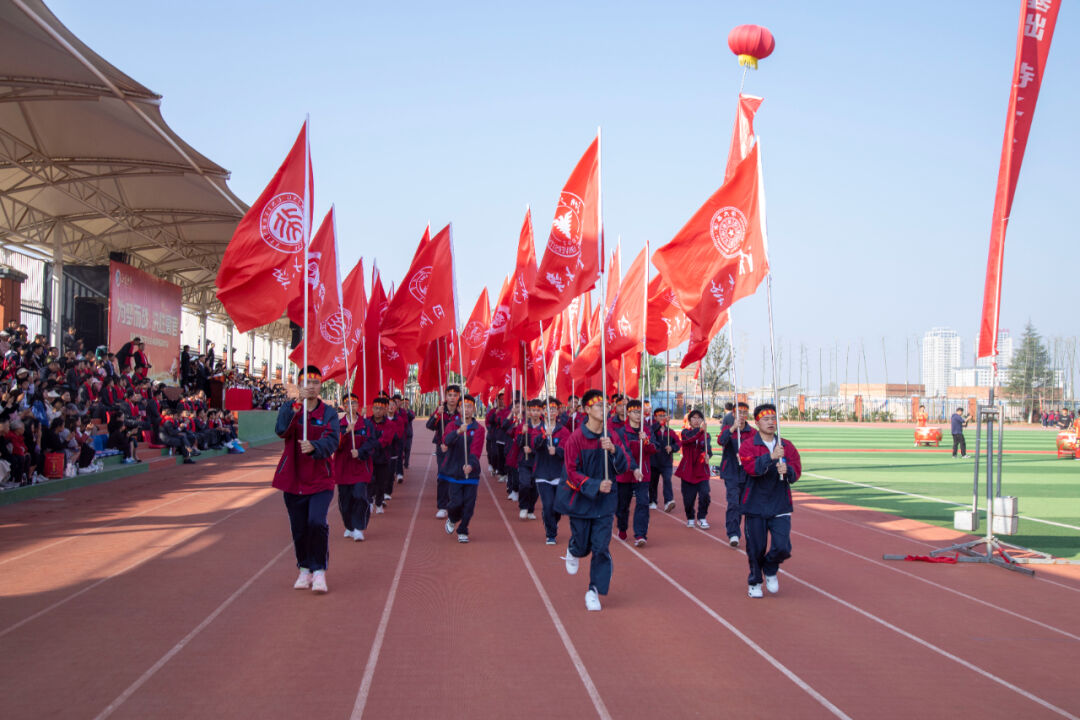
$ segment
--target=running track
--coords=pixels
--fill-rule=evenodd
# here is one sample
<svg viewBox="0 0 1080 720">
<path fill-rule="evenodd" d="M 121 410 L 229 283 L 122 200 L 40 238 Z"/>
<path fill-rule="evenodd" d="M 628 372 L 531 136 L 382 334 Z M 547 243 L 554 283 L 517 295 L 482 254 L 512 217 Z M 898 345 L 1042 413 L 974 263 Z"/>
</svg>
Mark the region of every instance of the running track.
<svg viewBox="0 0 1080 720">
<path fill-rule="evenodd" d="M 365 543 L 343 540 L 336 505 L 331 508 L 330 593 L 322 597 L 291 589 L 295 571 L 284 506 L 268 483 L 277 445 L 108 482 L 0 509 L 0 715 L 4 718 L 485 718 L 559 716 L 576 718 L 737 717 L 930 717 L 1031 718 L 1080 716 L 1080 573 L 1065 567 L 1038 568 L 1036 579 L 986 566 L 883 562 L 882 552 L 924 554 L 959 537 L 950 531 L 797 493 L 792 557 L 781 574 L 780 595 L 752 601 L 745 596 L 746 559 L 723 540 L 721 483 L 714 482 L 711 532 L 687 529 L 679 513 L 653 512 L 648 545 L 642 552 L 613 540 L 614 579 L 601 614 L 583 610 L 588 560 L 573 579 L 562 569 L 568 531 L 563 520 L 558 547 L 544 546 L 540 521 L 520 521 L 502 486 L 483 479 L 469 545 L 459 545 L 434 517 L 434 472 L 427 432 L 418 427 L 411 469 L 386 515 L 374 516 Z"/>
</svg>

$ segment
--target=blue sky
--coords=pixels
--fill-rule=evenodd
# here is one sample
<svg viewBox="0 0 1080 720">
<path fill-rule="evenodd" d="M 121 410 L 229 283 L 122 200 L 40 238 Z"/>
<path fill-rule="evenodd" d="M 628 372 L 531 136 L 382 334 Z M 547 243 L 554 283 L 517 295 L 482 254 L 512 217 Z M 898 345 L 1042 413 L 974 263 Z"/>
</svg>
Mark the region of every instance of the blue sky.
<svg viewBox="0 0 1080 720">
<path fill-rule="evenodd" d="M 599 126 L 603 126 L 604 217 L 609 240 L 622 235 L 624 268 L 648 238 L 654 248 L 667 240 L 721 183 L 742 70 L 725 44 L 735 24 L 759 23 L 773 30 L 777 50 L 746 81 L 745 91 L 766 98 L 755 126 L 762 140 L 778 343 L 784 355 L 796 355 L 796 372 L 785 359 L 780 382 L 796 377 L 801 344 L 810 358 L 811 387 L 816 387 L 818 348 L 851 347 L 850 381 L 864 346 L 872 381 L 918 381 L 915 338 L 933 326 L 954 327 L 964 338 L 967 355 L 979 322 L 988 237 L 1015 47 L 1020 2 L 300 3 L 285 2 L 158 2 L 52 0 L 49 8 L 85 42 L 127 74 L 164 96 L 163 113 L 181 137 L 232 172 L 232 189 L 251 203 L 283 158 L 307 112 L 311 115 L 317 217 L 334 202 L 338 210 L 343 273 L 360 257 L 377 259 L 386 279 L 401 278 L 427 221 L 438 227 L 453 220 L 457 248 L 461 313 L 466 315 L 484 284 L 494 293 L 511 264 L 526 203 L 532 204 L 540 253 L 561 185 Z M 1001 325 L 1018 335 L 1029 318 L 1044 335 L 1076 335 L 1077 233 L 1071 211 L 1080 185 L 1080 22 L 1066 3 L 1060 14 L 1008 230 Z M 742 383 L 759 383 L 763 343 L 768 341 L 765 293 L 739 302 L 733 312 Z"/>
</svg>

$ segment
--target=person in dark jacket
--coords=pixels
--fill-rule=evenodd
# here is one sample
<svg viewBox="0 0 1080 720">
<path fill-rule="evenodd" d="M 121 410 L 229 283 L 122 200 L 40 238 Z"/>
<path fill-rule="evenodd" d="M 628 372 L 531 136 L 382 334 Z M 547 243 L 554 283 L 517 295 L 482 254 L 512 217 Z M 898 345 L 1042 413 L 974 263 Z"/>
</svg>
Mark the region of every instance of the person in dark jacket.
<svg viewBox="0 0 1080 720">
<path fill-rule="evenodd" d="M 557 487 L 565 477 L 565 446 L 570 436 L 570 431 L 558 418 L 559 403 L 558 399 L 551 399 L 548 404 L 548 412 L 544 425 L 543 435 L 535 447 L 537 457 L 534 470 L 534 478 L 542 509 L 542 515 L 547 545 L 555 545 L 557 541 L 558 524 L 562 515 L 555 509 Z"/>
<path fill-rule="evenodd" d="M 526 402 L 527 418 L 516 439 L 519 451 L 518 473 L 517 471 L 519 517 L 523 520 L 536 520 L 535 507 L 539 497 L 535 477 L 535 469 L 537 457 L 537 446 L 544 438 L 544 425 L 542 419 L 545 403 L 537 398 Z"/>
<path fill-rule="evenodd" d="M 679 447 L 677 434 L 669 428 L 667 410 L 661 407 L 653 412 L 650 426 L 652 437 L 651 441 L 655 451 L 650 460 L 650 478 L 649 489 L 650 509 L 657 509 L 660 496 L 660 482 L 663 482 L 662 489 L 665 512 L 671 512 L 675 507 L 672 482 L 673 466 L 673 454 Z"/>
<path fill-rule="evenodd" d="M 616 432 L 620 433 L 629 461 L 629 468 L 616 478 L 617 507 L 616 512 L 616 521 L 619 539 L 626 540 L 630 519 L 629 515 L 631 500 L 635 505 L 633 521 L 634 543 L 638 548 L 646 545 L 649 523 L 649 505 L 648 496 L 650 459 L 654 451 L 649 434 L 642 425 L 642 402 L 636 399 L 627 401 L 626 408 L 627 414 L 626 423 Z"/>
<path fill-rule="evenodd" d="M 739 450 L 742 444 L 753 440 L 755 432 L 748 424 L 749 405 L 741 401 L 737 405 L 737 412 L 725 413 L 724 422 L 718 441 L 722 451 L 720 474 L 725 484 L 727 507 L 725 517 L 725 528 L 731 547 L 737 547 L 741 538 L 740 525 L 742 514 L 740 502 L 746 482 L 746 475 L 739 459 Z"/>
<path fill-rule="evenodd" d="M 763 575 L 766 588 L 773 595 L 779 591 L 778 573 L 779 565 L 791 555 L 791 516 L 793 509 L 790 485 L 798 480 L 801 474 L 801 459 L 794 445 L 789 440 L 778 438 L 776 410 L 772 404 L 761 404 L 754 409 L 754 416 L 758 431 L 751 441 L 742 443 L 739 453 L 741 464 L 748 477 L 741 501 L 746 541 L 746 552 L 749 564 L 748 597 L 761 599 Z"/>
<path fill-rule="evenodd" d="M 195 464 L 192 458 L 193 446 L 188 441 L 186 435 L 181 432 L 178 420 L 173 410 L 164 407 L 161 423 L 159 429 L 161 443 L 182 455 L 184 464 Z"/>
<path fill-rule="evenodd" d="M 393 482 L 393 470 L 392 447 L 397 436 L 398 424 L 388 418 L 390 399 L 383 394 L 373 399 L 371 420 L 374 436 L 380 446 L 373 454 L 373 479 L 369 490 L 376 514 L 384 514 L 386 506 L 385 502 Z"/>
<path fill-rule="evenodd" d="M 682 431 L 680 441 L 682 456 L 680 463 L 674 474 L 680 478 L 681 491 L 688 528 L 694 528 L 695 522 L 699 528 L 706 530 L 710 528 L 707 518 L 708 510 L 711 504 L 710 469 L 709 460 L 712 454 L 711 437 L 708 433 L 702 411 L 694 409 L 688 415 L 690 427 Z"/>
<path fill-rule="evenodd" d="M 373 476 L 372 458 L 379 445 L 370 421 L 360 413 L 359 396 L 351 394 L 345 400 L 344 415 L 341 420 L 339 446 L 334 457 L 334 475 L 338 493 L 338 505 L 345 529 L 344 538 L 363 541 L 370 517 L 369 486 Z"/>
<path fill-rule="evenodd" d="M 327 516 L 334 489 L 332 457 L 339 444 L 339 422 L 336 410 L 320 400 L 321 372 L 317 366 L 309 365 L 300 379 L 298 403 L 284 403 L 279 410 L 275 430 L 284 441 L 283 452 L 273 479 L 273 487 L 282 490 L 289 517 L 299 575 L 292 586 L 297 589 L 309 589 L 318 593 L 327 593 L 326 572 L 328 560 L 328 528 Z"/>
<path fill-rule="evenodd" d="M 443 403 L 429 418 L 426 424 L 426 428 L 433 431 L 432 442 L 435 446 L 436 461 L 438 466 L 442 465 L 442 452 L 441 447 L 448 425 L 452 422 L 461 423 L 461 417 L 459 405 L 460 393 L 460 387 L 456 385 L 448 385 L 445 390 Z M 436 492 L 437 518 L 447 518 L 447 505 L 449 494 L 449 487 L 445 481 L 440 478 L 437 482 Z"/>
<path fill-rule="evenodd" d="M 462 404 L 462 420 L 449 422 L 440 447 L 443 455 L 438 476 L 448 484 L 446 532 L 451 535 L 456 532 L 458 543 L 469 543 L 469 523 L 474 513 L 480 472 L 480 458 L 485 446 L 485 428 L 475 420 L 475 399 L 470 395 L 466 395 Z"/>
<path fill-rule="evenodd" d="M 957 458 L 957 450 L 959 449 L 961 459 L 966 458 L 966 441 L 964 435 L 964 429 L 968 423 L 969 418 L 964 415 L 963 408 L 957 408 L 955 413 L 950 417 L 951 432 L 953 440 L 952 456 Z"/>
<path fill-rule="evenodd" d="M 411 452 L 414 434 L 413 423 L 416 417 L 415 413 L 411 410 L 408 396 L 399 399 L 399 414 L 402 415 L 405 425 L 405 431 L 401 459 L 401 472 L 397 480 L 399 484 L 404 481 L 404 471 L 408 469 L 411 456 Z"/>
<path fill-rule="evenodd" d="M 629 462 L 618 437 L 607 429 L 602 390 L 591 389 L 583 395 L 582 402 L 589 419 L 570 436 L 565 448 L 566 478 L 558 487 L 555 510 L 570 517 L 571 536 L 565 560 L 567 573 L 573 575 L 578 573 L 580 558 L 591 554 L 589 586 L 585 596 L 586 610 L 601 611 L 599 596 L 607 594 L 612 574 L 612 562 L 609 546 L 617 498 L 613 488 L 615 478 L 629 468 Z"/>
</svg>

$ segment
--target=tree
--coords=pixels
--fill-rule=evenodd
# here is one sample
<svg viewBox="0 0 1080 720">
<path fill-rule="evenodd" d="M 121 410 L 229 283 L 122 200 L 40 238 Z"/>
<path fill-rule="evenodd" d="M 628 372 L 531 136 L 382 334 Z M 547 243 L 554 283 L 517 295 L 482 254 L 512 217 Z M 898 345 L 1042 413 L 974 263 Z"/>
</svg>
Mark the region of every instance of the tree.
<svg viewBox="0 0 1080 720">
<path fill-rule="evenodd" d="M 1050 362 L 1049 353 L 1041 337 L 1030 321 L 1026 325 L 1019 349 L 1015 352 L 1008 372 L 1009 379 L 1006 388 L 1013 397 L 1021 399 L 1024 414 L 1031 423 L 1036 412 L 1042 410 L 1040 400 L 1043 392 L 1054 387 L 1054 373 Z"/>
<path fill-rule="evenodd" d="M 642 370 L 639 380 L 641 385 L 645 390 L 644 397 L 649 398 L 659 391 L 663 390 L 665 367 L 664 360 L 658 357 L 650 355 L 646 355 L 648 364 L 648 371 Z M 649 387 L 645 387 L 647 383 Z"/>
<path fill-rule="evenodd" d="M 724 390 L 733 390 L 733 385 L 730 379 L 732 368 L 732 357 L 731 348 L 726 337 L 721 334 L 717 334 L 710 343 L 708 351 L 702 361 L 700 380 L 711 405 L 715 402 L 715 395 Z M 711 408 L 709 414 L 713 414 Z"/>
</svg>

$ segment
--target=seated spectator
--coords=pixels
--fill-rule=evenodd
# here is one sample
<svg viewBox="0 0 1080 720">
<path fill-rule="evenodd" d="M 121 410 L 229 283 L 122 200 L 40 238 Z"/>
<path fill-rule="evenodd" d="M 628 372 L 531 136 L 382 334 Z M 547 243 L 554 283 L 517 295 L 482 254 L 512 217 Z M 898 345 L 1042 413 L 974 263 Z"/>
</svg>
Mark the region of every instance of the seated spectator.
<svg viewBox="0 0 1080 720">
<path fill-rule="evenodd" d="M 111 419 L 107 427 L 109 436 L 107 446 L 121 451 L 124 455 L 123 464 L 129 464 L 143 462 L 137 455 L 138 437 L 140 433 L 140 429 L 136 423 L 127 418 L 123 410 L 119 409 L 111 414 Z"/>
</svg>

